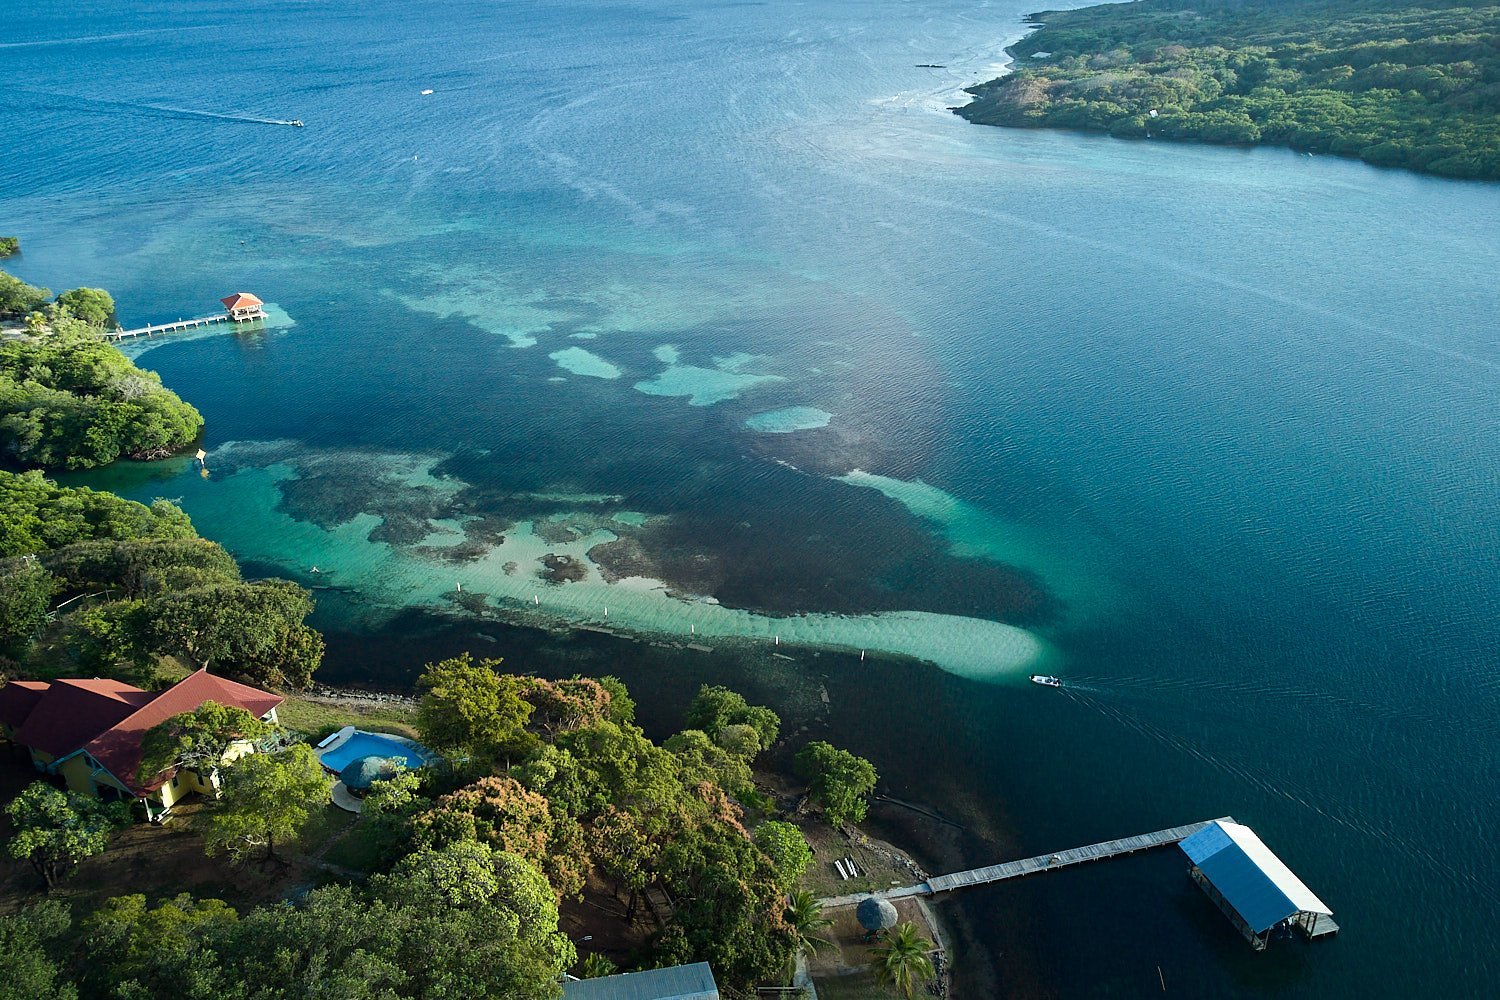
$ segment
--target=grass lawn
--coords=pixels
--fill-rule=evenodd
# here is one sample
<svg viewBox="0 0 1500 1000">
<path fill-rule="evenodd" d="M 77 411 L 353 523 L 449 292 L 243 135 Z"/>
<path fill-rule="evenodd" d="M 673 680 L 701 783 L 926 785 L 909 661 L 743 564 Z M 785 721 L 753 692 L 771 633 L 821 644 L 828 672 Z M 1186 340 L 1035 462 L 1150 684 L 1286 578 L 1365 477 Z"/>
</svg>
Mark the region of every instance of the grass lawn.
<svg viewBox="0 0 1500 1000">
<path fill-rule="evenodd" d="M 878 984 L 872 972 L 861 972 L 845 976 L 819 977 L 814 981 L 820 1000 L 872 1000 L 888 998 L 904 998 L 903 994 L 893 986 Z M 914 992 L 914 996 L 927 996 L 925 986 L 920 986 Z"/>
<path fill-rule="evenodd" d="M 336 701 L 290 695 L 277 710 L 278 718 L 284 726 L 316 738 L 351 724 L 368 731 L 388 733 L 413 738 L 419 737 L 414 725 L 415 710 L 410 706 L 398 703 L 371 703 Z"/>
</svg>

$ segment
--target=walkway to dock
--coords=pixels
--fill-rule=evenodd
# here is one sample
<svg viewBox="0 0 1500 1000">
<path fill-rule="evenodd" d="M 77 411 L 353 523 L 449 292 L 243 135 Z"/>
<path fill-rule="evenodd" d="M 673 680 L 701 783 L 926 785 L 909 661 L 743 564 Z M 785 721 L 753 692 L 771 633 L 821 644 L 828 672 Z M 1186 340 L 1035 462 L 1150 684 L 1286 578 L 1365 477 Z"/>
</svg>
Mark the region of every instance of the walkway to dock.
<svg viewBox="0 0 1500 1000">
<path fill-rule="evenodd" d="M 918 896 L 928 896 L 951 890 L 1016 878 L 1039 872 L 1056 870 L 1087 862 L 1101 860 L 1178 843 L 1209 824 L 1209 820 L 1117 840 L 1108 841 L 1049 854 L 931 878 L 925 882 L 883 890 L 820 899 L 820 905 L 826 908 L 854 905 L 871 896 L 887 900 Z M 1229 818 L 1224 818 L 1224 822 L 1234 822 Z"/>
<path fill-rule="evenodd" d="M 104 332 L 105 339 L 115 340 L 173 332 L 231 320 L 228 314 L 217 314 L 212 316 L 189 319 L 180 319 L 174 322 L 150 325 L 129 330 L 119 329 Z"/>
</svg>

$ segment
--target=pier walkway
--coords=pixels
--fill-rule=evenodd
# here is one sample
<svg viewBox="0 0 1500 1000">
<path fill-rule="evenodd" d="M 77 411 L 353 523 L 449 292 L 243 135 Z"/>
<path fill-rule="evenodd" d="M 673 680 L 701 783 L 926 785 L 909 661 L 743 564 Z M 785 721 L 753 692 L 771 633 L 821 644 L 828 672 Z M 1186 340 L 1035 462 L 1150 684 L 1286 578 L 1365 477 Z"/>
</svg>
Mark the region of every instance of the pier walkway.
<svg viewBox="0 0 1500 1000">
<path fill-rule="evenodd" d="M 105 339 L 114 341 L 141 336 L 151 336 L 157 334 L 168 333 L 212 324 L 231 321 L 229 314 L 219 314 L 211 316 L 188 319 L 180 319 L 174 322 L 149 325 L 128 330 L 118 329 L 104 332 Z"/>
<path fill-rule="evenodd" d="M 1049 854 L 931 878 L 927 881 L 906 886 L 821 899 L 819 904 L 826 908 L 854 905 L 871 896 L 889 900 L 918 896 L 928 896 L 951 890 L 1016 878 L 1039 872 L 1056 870 L 1087 862 L 1101 860 L 1178 843 L 1207 826 L 1214 821 L 1204 821 L 1122 839 L 1103 842 Z M 1222 822 L 1234 822 L 1229 817 Z"/>
</svg>

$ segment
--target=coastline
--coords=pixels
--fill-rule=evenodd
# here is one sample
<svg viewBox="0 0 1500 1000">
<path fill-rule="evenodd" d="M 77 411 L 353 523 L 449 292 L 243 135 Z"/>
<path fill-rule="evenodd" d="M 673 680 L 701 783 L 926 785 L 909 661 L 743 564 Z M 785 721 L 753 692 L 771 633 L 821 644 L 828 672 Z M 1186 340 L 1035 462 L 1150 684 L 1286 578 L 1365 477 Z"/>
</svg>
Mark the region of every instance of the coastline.
<svg viewBox="0 0 1500 1000">
<path fill-rule="evenodd" d="M 1492 141 L 1498 112 L 1482 93 L 1455 81 L 1449 89 L 1424 88 L 1368 74 L 1359 58 L 1360 42 L 1406 47 L 1400 70 L 1443 80 L 1458 67 L 1451 57 L 1423 50 L 1443 37 L 1422 21 L 1423 7 L 1394 5 L 1372 8 L 1365 19 L 1321 9 L 1302 22 L 1291 15 L 1268 14 L 1262 21 L 1231 8 L 1199 16 L 1192 25 L 1162 21 L 1174 12 L 1149 0 L 1032 12 L 1022 19 L 1030 30 L 1004 50 L 1011 61 L 1002 74 L 963 89 L 971 101 L 949 110 L 972 124 L 1065 131 L 1127 139 L 1161 140 L 1214 146 L 1282 148 L 1309 155 L 1330 155 L 1457 180 L 1500 181 L 1500 154 Z M 1252 88 L 1227 67 L 1237 58 L 1259 57 L 1276 83 Z M 1447 26 L 1448 31 L 1470 30 L 1477 46 L 1496 40 L 1495 28 L 1477 7 L 1464 28 Z M 1327 49 L 1320 62 L 1303 59 L 1294 49 L 1308 40 Z M 1169 82 L 1191 78 L 1195 81 L 1175 88 Z M 1054 27 L 1058 30 L 1037 41 L 1035 35 Z"/>
</svg>

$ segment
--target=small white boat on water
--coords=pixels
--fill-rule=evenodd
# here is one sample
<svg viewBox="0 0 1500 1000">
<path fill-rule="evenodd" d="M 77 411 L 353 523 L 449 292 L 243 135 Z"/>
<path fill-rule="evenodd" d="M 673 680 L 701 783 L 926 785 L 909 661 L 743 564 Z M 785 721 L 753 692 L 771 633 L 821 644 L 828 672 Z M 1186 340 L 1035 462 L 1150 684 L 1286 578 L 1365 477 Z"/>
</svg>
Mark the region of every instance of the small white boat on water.
<svg viewBox="0 0 1500 1000">
<path fill-rule="evenodd" d="M 435 92 L 431 89 L 425 89 L 420 92 L 422 96 L 432 95 Z"/>
<path fill-rule="evenodd" d="M 288 124 L 294 127 L 304 127 L 304 122 L 301 120 L 292 120 L 286 124 Z"/>
<path fill-rule="evenodd" d="M 1030 675 L 1030 680 L 1034 683 L 1043 686 L 1054 688 L 1060 688 L 1062 685 L 1060 678 L 1050 675 L 1041 675 Z"/>
</svg>

